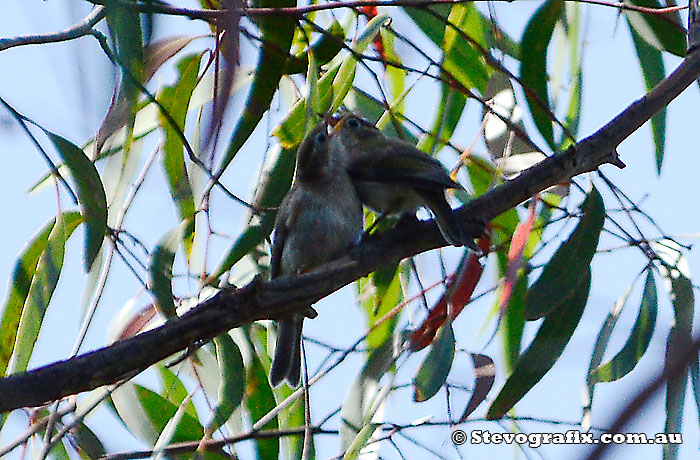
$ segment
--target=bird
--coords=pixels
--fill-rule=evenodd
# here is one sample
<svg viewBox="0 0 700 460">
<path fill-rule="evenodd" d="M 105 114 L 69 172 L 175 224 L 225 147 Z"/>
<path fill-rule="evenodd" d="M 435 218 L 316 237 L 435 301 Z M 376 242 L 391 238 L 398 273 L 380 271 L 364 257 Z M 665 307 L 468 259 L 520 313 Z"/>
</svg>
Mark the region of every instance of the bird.
<svg viewBox="0 0 700 460">
<path fill-rule="evenodd" d="M 447 242 L 455 246 L 467 246 L 478 251 L 472 239 L 465 235 L 460 224 L 445 197 L 445 189 L 464 189 L 461 185 L 452 180 L 446 168 L 437 160 L 431 157 L 406 141 L 386 136 L 373 125 L 351 112 L 345 112 L 334 123 L 331 141 L 335 149 L 340 152 L 347 172 L 350 177 L 363 204 L 379 215 L 376 222 L 388 216 L 414 215 L 418 208 L 425 207 L 430 209 L 443 236 Z"/>
<path fill-rule="evenodd" d="M 311 270 L 345 253 L 359 241 L 362 234 L 363 218 L 362 206 L 350 179 L 330 141 L 326 121 L 322 121 L 311 130 L 300 145 L 297 152 L 295 176 L 291 188 L 283 199 L 277 213 L 271 252 L 270 279 L 285 275 L 297 275 Z M 277 387 L 286 381 L 290 387 L 297 387 L 300 380 L 301 358 L 301 338 L 304 313 L 300 311 L 278 321 L 278 334 L 269 379 L 272 386 Z"/>
</svg>

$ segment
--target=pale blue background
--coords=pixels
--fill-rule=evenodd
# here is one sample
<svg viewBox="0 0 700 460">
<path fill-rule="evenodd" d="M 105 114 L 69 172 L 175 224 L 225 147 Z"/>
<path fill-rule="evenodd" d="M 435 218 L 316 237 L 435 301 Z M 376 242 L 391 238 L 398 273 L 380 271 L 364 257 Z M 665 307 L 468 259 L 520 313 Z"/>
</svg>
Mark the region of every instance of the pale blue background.
<svg viewBox="0 0 700 460">
<path fill-rule="evenodd" d="M 0 52 L 0 95 L 21 112 L 80 145 L 94 133 L 106 109 L 114 80 L 94 40 L 84 38 L 70 43 L 16 48 Z M 670 235 L 694 236 L 680 241 L 693 244 L 700 230 L 700 219 L 697 207 L 699 155 L 695 139 L 697 131 L 698 88 L 694 85 L 668 108 L 667 154 L 661 178 L 656 176 L 650 130 L 646 125 L 622 144 L 618 150 L 628 167 L 621 171 L 606 165 L 602 170 L 635 201 L 649 195 L 642 205 Z M 597 256 L 593 269 L 593 287 L 584 318 L 561 360 L 543 382 L 536 386 L 517 407 L 520 415 L 575 422 L 580 419 L 580 398 L 592 344 L 606 313 L 646 262 L 638 250 L 626 250 Z M 581 137 L 592 133 L 645 91 L 625 21 L 611 8 L 583 6 L 588 18 L 585 28 L 584 99 Z M 27 189 L 47 171 L 46 165 L 14 122 L 4 113 L 0 113 L 0 154 L 6 166 L 0 186 L 0 207 L 6 223 L 0 229 L 0 280 L 5 283 L 24 244 L 56 211 L 56 193 L 51 187 L 29 196 Z M 82 271 L 81 229 L 69 244 L 62 276 L 31 363 L 32 367 L 68 357 L 78 331 L 84 275 Z M 650 348 L 637 370 L 617 383 L 597 386 L 594 426 L 604 426 L 646 380 L 656 374 L 663 359 L 666 333 L 673 316 L 666 296 L 662 292 L 658 327 Z M 60 30 L 86 14 L 86 4 L 60 0 L 47 1 L 29 0 L 22 2 L 5 2 L 0 21 L 1 37 Z M 166 193 L 160 166 L 154 167 L 127 221 L 150 248 L 175 221 L 174 209 Z M 361 318 L 353 304 L 353 286 L 318 304 L 319 319 L 306 322 L 306 335 L 339 346 L 347 346 L 364 330 Z M 86 340 L 86 349 L 103 345 L 108 324 L 124 303 L 141 292 L 137 306 L 149 302 L 122 263 L 118 261 Z M 449 439 L 449 428 L 408 431 L 448 458 L 481 458 L 491 454 L 507 459 L 517 454 L 514 446 L 463 446 L 455 451 Z M 251 178 L 257 173 L 268 134 L 259 129 L 224 178 L 233 191 L 250 198 Z M 314 420 L 320 420 L 333 409 L 360 368 L 356 357 L 311 391 L 315 399 Z M 493 328 L 482 331 L 490 303 L 481 301 L 468 309 L 455 323 L 458 345 L 470 351 L 481 351 Z M 387 406 L 387 420 L 406 422 L 433 414 L 435 420 L 444 420 L 444 391 L 429 403 L 412 406 L 410 389 L 397 391 Z M 135 445 L 120 424 L 106 424 L 107 411 L 103 408 L 87 422 L 99 433 L 111 453 Z M 539 3 L 493 4 L 499 22 L 516 37 L 520 36 L 524 23 Z M 213 203 L 215 215 L 227 217 L 215 222 L 218 231 L 235 237 L 244 215 L 242 209 L 216 194 Z M 681 458 L 696 458 L 699 444 L 697 410 L 688 391 Z M 659 394 L 628 430 L 652 434 L 663 430 L 663 392 Z M 437 100 L 427 81 L 408 97 L 407 108 L 419 123 L 427 124 L 433 113 L 421 109 Z M 611 344 L 611 353 L 620 348 L 632 324 L 640 288 L 636 288 Z M 577 446 L 549 447 L 525 451 L 528 458 L 576 458 Z M 480 113 L 475 104 L 469 104 L 469 123 L 462 123 L 456 135 L 460 145 L 468 145 L 475 134 Z M 159 29 L 163 35 L 208 33 L 203 23 L 179 19 L 167 30 Z M 616 448 L 615 459 L 659 458 L 659 447 Z M 26 417 L 17 412 L 10 417 L 0 442 L 3 446 L 26 428 Z M 418 257 L 426 286 L 440 276 L 435 253 Z M 471 386 L 471 371 L 465 356 L 459 356 L 449 380 Z M 318 459 L 337 454 L 336 438 L 318 438 Z M 399 373 L 397 383 L 408 383 L 423 355 L 412 357 Z M 527 432 L 545 431 L 562 432 L 572 428 L 525 422 L 520 427 Z M 430 454 L 403 441 L 402 446 L 409 458 L 431 458 Z M 460 428 L 499 430 L 496 423 L 469 423 Z M 689 254 L 691 273 L 700 273 L 700 260 L 696 250 Z M 228 245 L 228 240 L 217 239 L 212 254 L 220 254 Z M 243 64 L 254 62 L 255 52 L 249 48 L 243 50 Z M 447 262 L 454 267 L 460 252 L 445 250 Z M 619 241 L 603 237 L 600 249 L 619 245 Z M 493 286 L 493 276 L 486 276 L 477 293 Z M 383 458 L 399 458 L 391 448 L 383 447 Z M 310 346 L 312 370 L 321 355 Z M 458 414 L 464 407 L 464 398 L 456 400 L 452 410 Z M 667 71 L 677 65 L 679 59 L 666 56 Z M 406 61 L 412 58 L 411 50 L 399 47 L 399 52 Z M 491 346 L 485 351 L 498 358 L 501 369 L 498 347 Z M 169 82 L 173 75 L 166 72 L 155 77 Z M 606 193 L 606 206 L 618 206 Z M 399 17 L 395 26 L 400 29 L 406 22 Z M 473 416 L 483 416 L 483 406 Z M 17 449 L 10 458 L 19 458 Z"/>
</svg>

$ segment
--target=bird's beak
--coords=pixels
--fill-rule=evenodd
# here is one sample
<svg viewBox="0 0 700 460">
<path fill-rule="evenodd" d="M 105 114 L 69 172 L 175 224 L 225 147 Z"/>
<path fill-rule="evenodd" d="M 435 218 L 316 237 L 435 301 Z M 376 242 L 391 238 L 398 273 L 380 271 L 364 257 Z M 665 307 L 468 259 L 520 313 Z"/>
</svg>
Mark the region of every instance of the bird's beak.
<svg viewBox="0 0 700 460">
<path fill-rule="evenodd" d="M 345 119 L 340 118 L 338 119 L 332 118 L 328 121 L 332 128 L 331 135 L 331 136 L 335 135 L 344 125 L 345 123 Z"/>
</svg>

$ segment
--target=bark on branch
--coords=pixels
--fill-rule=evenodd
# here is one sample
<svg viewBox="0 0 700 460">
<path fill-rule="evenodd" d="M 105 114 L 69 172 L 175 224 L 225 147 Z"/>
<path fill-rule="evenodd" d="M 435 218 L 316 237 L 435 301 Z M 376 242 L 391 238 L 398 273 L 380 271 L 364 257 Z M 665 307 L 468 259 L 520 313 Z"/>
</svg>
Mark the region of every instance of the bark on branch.
<svg viewBox="0 0 700 460">
<path fill-rule="evenodd" d="M 130 377 L 159 361 L 198 342 L 207 341 L 224 332 L 257 320 L 278 318 L 318 300 L 372 271 L 410 256 L 445 245 L 435 223 L 430 222 L 405 222 L 384 234 L 370 237 L 349 254 L 310 273 L 297 277 L 283 277 L 266 283 L 257 279 L 241 289 L 224 289 L 185 314 L 155 329 L 80 356 L 0 379 L 0 413 L 27 406 L 35 406 L 70 395 L 86 391 Z M 675 71 L 643 97 L 633 103 L 600 130 L 566 150 L 557 153 L 470 202 L 457 211 L 460 217 L 476 235 L 480 227 L 474 222 L 487 222 L 548 187 L 567 181 L 579 174 L 594 171 L 604 163 L 624 167 L 616 152 L 617 146 L 626 138 L 682 92 L 700 75 L 700 53 L 691 52 Z"/>
</svg>

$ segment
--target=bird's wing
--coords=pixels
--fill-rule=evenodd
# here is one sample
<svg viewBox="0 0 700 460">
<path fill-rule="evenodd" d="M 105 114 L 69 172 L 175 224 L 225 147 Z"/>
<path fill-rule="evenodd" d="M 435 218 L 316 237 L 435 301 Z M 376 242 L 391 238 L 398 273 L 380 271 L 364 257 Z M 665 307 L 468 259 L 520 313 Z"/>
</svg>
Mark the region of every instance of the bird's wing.
<svg viewBox="0 0 700 460">
<path fill-rule="evenodd" d="M 409 186 L 414 188 L 437 189 L 462 188 L 459 184 L 452 180 L 447 172 L 439 162 L 419 151 L 413 152 L 411 147 L 399 146 L 386 147 L 381 153 L 374 155 L 365 155 L 351 162 L 348 166 L 348 173 L 353 179 L 357 180 L 386 183 Z"/>
<path fill-rule="evenodd" d="M 294 205 L 299 202 L 293 199 L 295 195 L 290 191 L 285 197 L 279 207 L 275 223 L 275 228 L 273 241 L 271 251 L 270 270 L 270 280 L 280 276 L 281 264 L 281 259 L 288 235 L 296 219 L 297 210 L 298 206 Z"/>
</svg>

